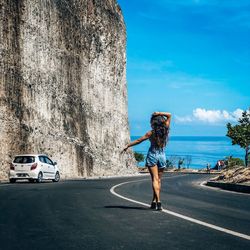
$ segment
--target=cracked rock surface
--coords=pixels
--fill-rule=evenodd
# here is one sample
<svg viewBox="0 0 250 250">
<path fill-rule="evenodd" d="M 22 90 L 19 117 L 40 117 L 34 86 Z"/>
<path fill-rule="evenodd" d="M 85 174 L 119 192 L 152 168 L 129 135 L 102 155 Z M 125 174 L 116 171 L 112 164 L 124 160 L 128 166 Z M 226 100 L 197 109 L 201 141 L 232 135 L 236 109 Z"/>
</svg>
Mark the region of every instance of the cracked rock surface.
<svg viewBox="0 0 250 250">
<path fill-rule="evenodd" d="M 9 163 L 15 154 L 28 153 L 45 153 L 57 162 L 63 178 L 127 174 L 134 173 L 136 169 L 134 159 L 131 153 L 120 155 L 121 148 L 129 141 L 129 133 L 127 107 L 126 65 L 126 30 L 121 10 L 115 0 L 0 0 L 0 131 L 0 181 L 8 178 Z"/>
</svg>

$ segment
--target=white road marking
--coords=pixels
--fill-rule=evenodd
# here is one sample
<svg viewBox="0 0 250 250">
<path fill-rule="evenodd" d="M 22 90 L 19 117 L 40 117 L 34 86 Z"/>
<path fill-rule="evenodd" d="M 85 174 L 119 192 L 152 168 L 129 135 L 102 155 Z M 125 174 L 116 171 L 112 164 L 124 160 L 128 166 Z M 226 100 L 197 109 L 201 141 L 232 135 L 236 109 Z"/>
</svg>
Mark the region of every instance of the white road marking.
<svg viewBox="0 0 250 250">
<path fill-rule="evenodd" d="M 250 240 L 250 235 L 243 234 L 232 230 L 221 227 L 195 219 L 178 213 L 165 209 L 163 209 L 162 212 L 166 213 L 179 218 L 198 224 L 206 227 L 232 235 L 238 237 L 248 240 Z M 114 186 L 110 189 L 110 192 L 114 195 L 122 199 L 141 205 L 146 207 L 150 207 L 150 205 L 139 201 L 128 198 L 117 193 L 115 191 L 116 188 L 123 185 L 135 182 L 149 180 L 147 179 L 141 179 L 143 180 L 130 181 L 121 183 Z"/>
</svg>

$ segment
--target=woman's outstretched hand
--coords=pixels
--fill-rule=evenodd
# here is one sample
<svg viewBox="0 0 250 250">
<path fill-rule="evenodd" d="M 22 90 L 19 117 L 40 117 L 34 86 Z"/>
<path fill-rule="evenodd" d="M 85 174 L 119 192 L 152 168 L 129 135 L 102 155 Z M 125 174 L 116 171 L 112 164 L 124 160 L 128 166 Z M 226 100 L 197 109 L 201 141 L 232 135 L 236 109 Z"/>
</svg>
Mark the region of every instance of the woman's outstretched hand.
<svg viewBox="0 0 250 250">
<path fill-rule="evenodd" d="M 128 146 L 127 144 L 124 149 L 123 149 L 121 153 L 125 153 L 129 147 Z"/>
</svg>

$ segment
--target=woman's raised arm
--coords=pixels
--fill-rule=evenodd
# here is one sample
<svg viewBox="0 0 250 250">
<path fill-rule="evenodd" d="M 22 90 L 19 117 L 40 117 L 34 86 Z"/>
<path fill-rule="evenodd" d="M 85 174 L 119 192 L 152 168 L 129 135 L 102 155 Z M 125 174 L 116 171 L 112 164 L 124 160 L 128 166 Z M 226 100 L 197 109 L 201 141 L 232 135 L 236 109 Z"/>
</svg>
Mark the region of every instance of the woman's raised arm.
<svg viewBox="0 0 250 250">
<path fill-rule="evenodd" d="M 129 147 L 139 144 L 144 141 L 148 139 L 150 139 L 148 138 L 152 135 L 152 131 L 148 131 L 145 135 L 141 137 L 136 140 L 133 141 L 126 145 L 122 152 L 125 152 Z"/>
<path fill-rule="evenodd" d="M 171 113 L 165 112 L 155 112 L 154 111 L 153 116 L 163 116 L 167 117 L 166 124 L 167 128 L 168 127 L 170 126 L 171 118 Z"/>
</svg>

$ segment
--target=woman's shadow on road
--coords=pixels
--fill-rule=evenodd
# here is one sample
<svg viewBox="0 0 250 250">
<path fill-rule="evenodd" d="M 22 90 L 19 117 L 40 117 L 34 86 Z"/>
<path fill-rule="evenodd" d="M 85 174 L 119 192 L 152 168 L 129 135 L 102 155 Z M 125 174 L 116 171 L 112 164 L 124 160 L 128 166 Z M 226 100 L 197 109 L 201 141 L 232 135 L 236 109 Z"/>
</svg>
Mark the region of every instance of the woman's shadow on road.
<svg viewBox="0 0 250 250">
<path fill-rule="evenodd" d="M 118 205 L 120 206 L 103 206 L 106 208 L 114 208 L 125 209 L 129 209 L 144 210 L 149 210 L 149 208 L 140 207 L 132 206 L 124 206 Z"/>
</svg>

